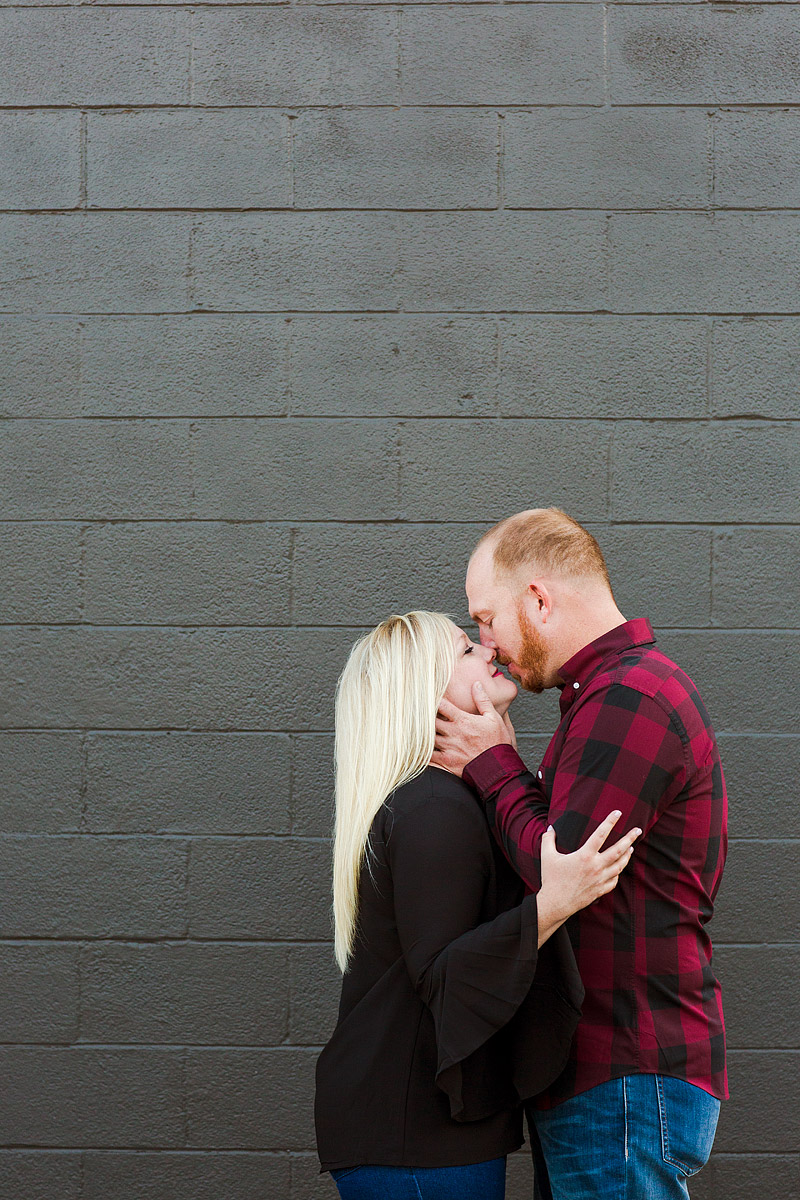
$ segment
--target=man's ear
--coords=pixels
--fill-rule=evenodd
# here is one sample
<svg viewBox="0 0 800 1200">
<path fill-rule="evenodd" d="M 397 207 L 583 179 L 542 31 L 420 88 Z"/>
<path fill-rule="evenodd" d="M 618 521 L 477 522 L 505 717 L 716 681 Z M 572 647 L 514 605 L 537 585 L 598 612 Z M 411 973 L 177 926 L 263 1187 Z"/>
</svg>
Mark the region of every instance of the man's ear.
<svg viewBox="0 0 800 1200">
<path fill-rule="evenodd" d="M 527 589 L 529 598 L 533 601 L 536 612 L 541 623 L 545 624 L 552 614 L 553 600 L 552 594 L 543 580 L 537 579 L 530 582 Z"/>
</svg>

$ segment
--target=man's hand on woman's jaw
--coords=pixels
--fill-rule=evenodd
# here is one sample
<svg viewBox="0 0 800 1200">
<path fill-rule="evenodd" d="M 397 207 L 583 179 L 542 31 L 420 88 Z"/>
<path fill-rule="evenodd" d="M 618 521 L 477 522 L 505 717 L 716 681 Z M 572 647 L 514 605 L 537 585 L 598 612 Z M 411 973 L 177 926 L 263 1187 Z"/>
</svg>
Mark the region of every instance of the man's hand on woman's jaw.
<svg viewBox="0 0 800 1200">
<path fill-rule="evenodd" d="M 464 711 L 444 698 L 441 702 L 436 719 L 435 751 L 430 762 L 461 777 L 466 765 L 486 750 L 501 743 L 516 747 L 516 739 L 513 726 L 507 713 L 501 716 L 494 707 L 481 683 L 476 681 L 471 690 L 479 713 L 473 714 Z"/>
</svg>

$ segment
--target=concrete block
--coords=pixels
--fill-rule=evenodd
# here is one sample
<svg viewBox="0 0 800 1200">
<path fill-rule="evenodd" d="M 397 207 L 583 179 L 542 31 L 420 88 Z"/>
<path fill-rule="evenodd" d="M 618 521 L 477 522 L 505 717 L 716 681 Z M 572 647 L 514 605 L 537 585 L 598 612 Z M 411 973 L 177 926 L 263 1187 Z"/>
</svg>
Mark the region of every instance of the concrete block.
<svg viewBox="0 0 800 1200">
<path fill-rule="evenodd" d="M 729 797 L 729 828 L 732 836 L 778 838 L 792 836 L 800 826 L 800 739 L 795 736 L 771 736 L 767 733 L 755 736 L 722 735 L 719 740 L 720 753 Z"/>
<path fill-rule="evenodd" d="M 800 1039 L 800 1012 L 795 1002 L 800 981 L 800 947 L 720 947 L 714 954 L 714 967 L 721 982 L 728 1046 L 732 1049 L 793 1049 Z"/>
<path fill-rule="evenodd" d="M 800 939 L 800 889 L 796 869 L 796 850 L 792 841 L 774 841 L 760 842 L 736 841 L 731 844 L 710 930 L 715 944 L 755 942 L 767 943 L 796 942 Z M 759 1004 L 764 1004 L 759 980 Z M 798 1149 L 794 1145 L 774 1149 Z"/>
<path fill-rule="evenodd" d="M 289 805 L 290 746 L 288 736 L 268 733 L 90 733 L 87 738 L 87 779 L 85 795 L 85 819 L 89 830 L 96 833 L 280 834 L 289 832 Z"/>
<path fill-rule="evenodd" d="M 0 1137 L 4 1143 L 72 1147 L 88 1142 L 95 1147 L 111 1146 L 162 1147 L 178 1146 L 182 1139 L 181 1050 L 82 1048 L 23 1048 L 0 1046 L 0 1066 L 4 1083 L 0 1099 Z"/>
<path fill-rule="evenodd" d="M 710 573 L 711 533 L 704 529 L 680 529 L 665 527 L 613 527 L 604 529 L 592 528 L 606 559 L 617 604 L 626 617 L 645 615 L 659 628 L 688 626 L 701 627 L 709 624 L 711 605 Z"/>
<path fill-rule="evenodd" d="M 7 424 L 0 450 L 0 510 L 7 519 L 63 520 L 133 518 L 141 519 L 189 516 L 192 499 L 188 422 L 172 422 L 67 420 L 63 421 L 19 420 Z"/>
<path fill-rule="evenodd" d="M 545 108 L 527 112 L 508 112 L 502 122 L 504 145 L 504 193 L 506 206 L 526 208 L 672 208 L 705 206 L 710 200 L 711 168 L 707 153 L 708 117 L 699 109 L 637 109 Z"/>
<path fill-rule="evenodd" d="M 332 720 L 334 688 L 354 638 L 351 630 L 267 630 L 245 629 L 241 630 L 203 631 L 195 643 L 193 698 L 196 711 L 209 728 L 244 730 L 250 729 L 280 731 L 330 729 Z"/>
<path fill-rule="evenodd" d="M 91 944 L 85 948 L 81 965 L 81 1037 L 83 1041 L 117 1043 L 280 1045 L 287 1030 L 288 984 L 285 948 L 258 945 L 238 946 L 189 943 L 154 945 Z"/>
<path fill-rule="evenodd" d="M 472 521 L 487 525 L 526 507 L 559 505 L 579 520 L 602 520 L 606 514 L 607 463 L 609 432 L 607 426 L 591 421 L 575 423 L 546 420 L 482 423 L 467 421 L 408 421 L 401 429 L 401 501 L 404 518 L 411 521 Z"/>
<path fill-rule="evenodd" d="M 778 312 L 794 310 L 800 279 L 800 272 L 791 268 L 800 253 L 800 218 L 790 213 L 720 212 L 711 214 L 697 213 L 623 214 L 611 216 L 611 309 L 623 312 Z M 687 15 L 696 11 L 685 7 Z"/>
<path fill-rule="evenodd" d="M 255 939 L 326 939 L 331 937 L 330 893 L 330 848 L 327 842 L 290 839 L 200 839 L 193 841 L 189 885 L 190 933 L 195 938 Z"/>
<path fill-rule="evenodd" d="M 316 1154 L 293 1154 L 291 1160 L 291 1200 L 336 1200 L 338 1192 L 329 1172 L 320 1173 L 319 1162 Z"/>
<path fill-rule="evenodd" d="M 0 855 L 6 898 L 0 924 L 1 937 L 181 937 L 186 931 L 186 849 L 180 842 L 151 839 L 70 838 L 66 836 L 18 836 L 9 834 L 0 839 Z"/>
<path fill-rule="evenodd" d="M 64 417 L 78 415 L 80 410 L 80 328 L 77 320 L 68 318 L 35 318 L 28 315 L 20 317 L 0 317 L 0 417 Z"/>
<path fill-rule="evenodd" d="M 97 524 L 88 528 L 85 535 L 85 619 L 100 624 L 287 624 L 290 620 L 290 532 L 287 526 L 209 522 Z"/>
<path fill-rule="evenodd" d="M 64 111 L 7 111 L 0 113 L 0 207 L 7 209 L 40 209 L 77 207 L 80 201 L 80 150 L 79 113 Z"/>
<path fill-rule="evenodd" d="M 661 648 L 691 676 L 700 691 L 717 733 L 797 734 L 800 706 L 795 665 L 798 637 L 796 633 L 754 632 L 743 633 L 710 630 L 682 633 L 673 630 L 657 632 Z M 780 705 L 765 704 L 765 685 L 770 695 L 780 696 Z"/>
<path fill-rule="evenodd" d="M 228 1200 L 253 1200 L 257 1197 L 279 1200 L 289 1195 L 290 1162 L 287 1156 L 249 1152 L 147 1151 L 89 1151 L 84 1153 L 84 1180 L 81 1200 L 105 1200 L 112 1195 L 122 1200 L 161 1200 L 168 1196 L 172 1200 L 218 1200 L 222 1195 Z"/>
<path fill-rule="evenodd" d="M 56 630 L 0 628 L 0 721 L 17 728 L 68 727 L 121 730 L 131 729 L 200 728 L 205 730 L 258 731 L 324 730 L 331 727 L 335 683 L 355 638 L 350 631 L 274 631 L 255 629 L 226 630 L 63 628 Z"/>
<path fill-rule="evenodd" d="M 156 9 L 144 7 L 113 9 L 45 8 L 11 8 L 0 11 L 0 41 L 6 48 L 3 77 L 0 86 L 0 104 L 7 107 L 188 104 L 189 100 L 190 14 L 189 9 Z"/>
<path fill-rule="evenodd" d="M 69 627 L 57 629 L 0 627 L 0 668 L 3 684 L 0 722 L 17 727 L 144 727 L 191 723 L 196 717 L 191 688 L 196 679 L 191 632 L 172 630 L 118 630 Z"/>
<path fill-rule="evenodd" d="M 289 1040 L 294 1044 L 324 1045 L 331 1036 L 336 1024 L 342 977 L 334 958 L 332 944 L 319 945 L 294 946 L 289 950 L 290 977 Z"/>
<path fill-rule="evenodd" d="M 256 9 L 238 8 L 207 8 L 197 12 L 194 26 L 193 103 L 204 105 L 297 106 L 355 104 L 390 104 L 398 102 L 396 19 L 391 11 L 374 10 L 267 8 Z"/>
<path fill-rule="evenodd" d="M 793 318 L 778 320 L 755 320 L 746 318 L 727 321 L 714 321 L 712 333 L 711 395 L 713 412 L 721 416 L 760 416 L 772 418 L 800 418 L 800 320 Z"/>
<path fill-rule="evenodd" d="M 292 414 L 308 416 L 489 416 L 495 413 L 497 382 L 497 324 L 491 316 L 445 318 L 431 314 L 351 316 L 347 315 L 302 316 L 291 319 L 291 370 Z"/>
<path fill-rule="evenodd" d="M 314 733 L 293 735 L 293 762 L 291 792 L 292 832 L 297 836 L 332 838 L 334 814 L 334 742 L 332 733 Z M 341 662 L 342 669 L 346 659 L 346 651 Z M 331 710 L 330 723 L 333 727 L 333 714 Z M 357 640 L 354 633 L 352 641 Z"/>
<path fill-rule="evenodd" d="M 498 130 L 496 113 L 476 110 L 410 109 L 386 109 L 334 110 L 326 112 L 303 112 L 292 122 L 295 201 L 298 207 L 397 208 L 492 208 L 497 206 Z"/>
<path fill-rule="evenodd" d="M 398 307 L 398 292 L 395 278 L 398 262 L 396 216 L 391 213 L 291 213 L 207 214 L 197 222 L 194 235 L 194 287 L 197 307 L 207 309 L 282 311 L 293 310 L 392 310 Z"/>
<path fill-rule="evenodd" d="M 205 314 L 188 316 L 90 317 L 84 327 L 81 390 L 81 409 L 83 416 L 279 416 L 289 411 L 288 352 L 289 324 L 280 317 L 238 314 Z"/>
<path fill-rule="evenodd" d="M 797 628 L 800 624 L 800 598 L 796 584 L 800 576 L 800 534 L 797 529 L 746 529 L 715 531 L 713 542 L 713 610 L 715 623 L 731 627 L 751 628 L 754 623 L 762 626 Z"/>
<path fill-rule="evenodd" d="M 4 1042 L 24 1042 L 69 1043 L 77 1040 L 79 1029 L 79 981 L 77 945 L 38 942 L 27 944 L 0 944 L 0 1022 Z"/>
<path fill-rule="evenodd" d="M 631 423 L 617 427 L 613 448 L 611 514 L 615 520 L 715 522 L 796 522 L 800 513 L 795 481 L 800 454 L 800 431 L 796 426 L 775 424 Z"/>
<path fill-rule="evenodd" d="M 622 5 L 609 14 L 608 52 L 611 104 L 775 104 L 796 102 L 800 71 L 796 57 L 788 48 L 793 45 L 792 11 L 780 5 L 739 7 L 664 5 L 644 6 Z"/>
<path fill-rule="evenodd" d="M 800 1175 L 800 1156 L 796 1155 L 725 1153 L 714 1153 L 710 1161 L 692 1185 L 692 1200 L 747 1200 L 756 1195 L 770 1196 L 770 1200 L 795 1200 L 797 1193 L 797 1182 Z"/>
<path fill-rule="evenodd" d="M 529 1147 L 526 1145 L 516 1152 L 508 1156 L 506 1176 L 506 1200 L 530 1200 L 533 1195 L 534 1177 L 532 1161 Z"/>
<path fill-rule="evenodd" d="M 599 213 L 500 212 L 496 213 L 470 213 L 402 214 L 397 217 L 401 233 L 401 271 L 399 284 L 402 306 L 410 310 L 582 310 L 606 307 L 605 256 L 606 219 Z M 514 12 L 515 8 L 496 10 Z"/>
<path fill-rule="evenodd" d="M 560 416 L 617 418 L 706 416 L 707 331 L 700 321 L 667 318 L 503 316 L 499 321 L 500 353 L 500 413 L 509 417 Z"/>
<path fill-rule="evenodd" d="M 188 1144 L 192 1146 L 270 1150 L 310 1150 L 314 1145 L 313 1110 L 314 1068 L 318 1051 L 285 1047 L 260 1050 L 189 1049 L 186 1062 L 187 1088 Z"/>
<path fill-rule="evenodd" d="M 81 1152 L 65 1152 L 1 1149 L 0 1154 L 0 1194 L 10 1197 L 23 1197 L 27 1200 L 79 1200 L 81 1184 Z"/>
<path fill-rule="evenodd" d="M 75 212 L 64 214 L 5 214 L 0 217 L 0 261 L 6 281 L 0 301 L 1 311 L 95 312 L 112 311 L 141 312 L 187 308 L 186 270 L 188 265 L 190 217 L 184 214 L 114 213 Z M 84 9 L 79 15 L 106 15 Z M 65 10 L 51 9 L 42 12 L 57 12 Z"/>
<path fill-rule="evenodd" d="M 449 613 L 456 622 L 469 622 L 464 582 L 468 559 L 486 526 L 436 524 L 412 525 L 304 525 L 297 529 L 294 557 L 295 575 L 295 619 L 302 624 L 342 624 L 372 627 L 395 612 L 425 609 Z M 338 565 L 335 573 L 330 570 L 333 557 Z"/>
<path fill-rule="evenodd" d="M 87 837 L 19 836 L 8 835 L 0 838 L 0 856 L 5 896 L 0 928 L 2 937 L 180 937 L 186 933 L 186 847 L 174 840 Z"/>
<path fill-rule="evenodd" d="M 279 111 L 234 110 L 223 111 L 179 110 L 151 110 L 89 114 L 87 140 L 87 192 L 89 208 L 207 208 L 286 207 L 292 203 L 287 118 Z"/>
<path fill-rule="evenodd" d="M 795 1153 L 800 1149 L 800 1132 L 796 1118 L 800 1096 L 800 1054 L 796 1051 L 735 1051 L 730 1055 L 729 1068 L 732 1099 L 722 1105 L 715 1146 L 718 1153 L 772 1152 L 780 1154 Z M 720 1192 L 720 1200 L 728 1194 Z M 772 1190 L 765 1194 L 772 1197 Z"/>
<path fill-rule="evenodd" d="M 401 43 L 403 103 L 416 105 L 603 104 L 603 45 L 602 14 L 590 6 L 563 4 L 527 4 L 522 6 L 465 8 L 410 7 L 403 12 Z"/>
<path fill-rule="evenodd" d="M 739 207 L 800 207 L 800 114 L 790 110 L 752 110 L 748 112 L 719 112 L 714 115 L 714 158 L 715 200 L 717 204 Z"/>
<path fill-rule="evenodd" d="M 318 420 L 208 420 L 199 425 L 193 436 L 197 514 L 204 519 L 247 520 L 341 520 L 391 518 L 398 514 L 398 474 L 395 423 L 388 421 Z"/>
<path fill-rule="evenodd" d="M 3 731 L 0 735 L 0 827 L 6 833 L 76 832 L 80 823 L 82 800 L 81 793 L 82 775 L 80 735 L 76 732 L 13 732 Z"/>
<path fill-rule="evenodd" d="M 52 524 L 28 522 L 0 524 L 0 576 L 3 582 L 3 622 L 66 622 L 79 620 L 81 600 L 79 572 L 80 550 L 80 529 L 78 525 L 64 523 Z"/>
</svg>

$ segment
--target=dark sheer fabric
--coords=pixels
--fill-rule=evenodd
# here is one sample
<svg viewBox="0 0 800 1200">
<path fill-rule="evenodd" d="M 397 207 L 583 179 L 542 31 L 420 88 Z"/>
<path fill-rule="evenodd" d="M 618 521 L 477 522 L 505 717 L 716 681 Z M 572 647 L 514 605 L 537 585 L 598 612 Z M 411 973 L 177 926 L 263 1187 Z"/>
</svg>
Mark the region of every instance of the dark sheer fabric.
<svg viewBox="0 0 800 1200">
<path fill-rule="evenodd" d="M 494 843 L 476 797 L 460 779 L 431 767 L 418 777 L 395 792 L 377 813 L 370 836 L 369 868 L 361 871 L 358 935 L 349 970 L 344 976 L 337 1025 L 317 1064 L 316 1129 L 322 1170 L 361 1165 L 450 1166 L 480 1161 L 508 1153 L 522 1143 L 520 1100 L 544 1088 L 563 1066 L 579 1012 L 581 988 L 563 929 L 538 952 L 536 896 L 523 897 L 523 888 Z"/>
</svg>

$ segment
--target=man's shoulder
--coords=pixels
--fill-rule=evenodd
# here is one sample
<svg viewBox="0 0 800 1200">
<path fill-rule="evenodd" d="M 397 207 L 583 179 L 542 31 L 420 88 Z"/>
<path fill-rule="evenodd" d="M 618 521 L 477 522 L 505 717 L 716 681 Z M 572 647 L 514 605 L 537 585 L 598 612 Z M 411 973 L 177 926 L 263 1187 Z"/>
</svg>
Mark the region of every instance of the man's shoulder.
<svg viewBox="0 0 800 1200">
<path fill-rule="evenodd" d="M 586 692 L 599 692 L 620 689 L 646 697 L 667 717 L 684 739 L 691 740 L 700 729 L 711 730 L 710 720 L 695 683 L 687 672 L 654 645 L 634 648 L 624 653 L 615 663 L 599 673 L 588 687 Z"/>
</svg>

